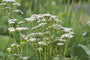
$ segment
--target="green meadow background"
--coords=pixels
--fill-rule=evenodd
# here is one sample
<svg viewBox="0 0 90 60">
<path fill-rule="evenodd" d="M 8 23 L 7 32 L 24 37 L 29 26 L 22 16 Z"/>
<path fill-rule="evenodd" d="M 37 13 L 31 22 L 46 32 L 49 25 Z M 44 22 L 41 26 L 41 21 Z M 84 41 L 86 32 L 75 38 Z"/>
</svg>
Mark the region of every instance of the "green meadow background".
<svg viewBox="0 0 90 60">
<path fill-rule="evenodd" d="M 25 13 L 22 15 L 17 15 L 16 17 L 20 19 L 22 21 L 24 18 L 29 17 L 33 14 L 44 14 L 49 13 L 53 15 L 58 16 L 59 19 L 62 20 L 63 24 L 62 25 L 66 27 L 73 28 L 73 29 L 75 33 L 74 38 L 72 38 L 71 43 L 72 45 L 70 51 L 69 49 L 70 54 L 68 55 L 69 57 L 72 56 L 72 60 L 90 60 L 90 26 L 87 25 L 87 21 L 90 21 L 90 0 L 18 0 L 16 1 L 22 5 L 20 7 L 16 7 L 19 9 L 23 11 Z M 6 13 L 3 11 L 2 10 L 1 5 L 0 8 L 0 60 L 6 60 L 8 55 L 7 48 L 14 42 L 12 38 L 12 37 L 9 36 L 8 27 L 8 21 L 7 17 L 8 18 Z M 87 34 L 85 36 L 81 36 L 86 32 Z M 0 0 L 0 3 L 2 3 L 2 0 Z M 80 44 L 83 46 L 78 46 Z"/>
</svg>

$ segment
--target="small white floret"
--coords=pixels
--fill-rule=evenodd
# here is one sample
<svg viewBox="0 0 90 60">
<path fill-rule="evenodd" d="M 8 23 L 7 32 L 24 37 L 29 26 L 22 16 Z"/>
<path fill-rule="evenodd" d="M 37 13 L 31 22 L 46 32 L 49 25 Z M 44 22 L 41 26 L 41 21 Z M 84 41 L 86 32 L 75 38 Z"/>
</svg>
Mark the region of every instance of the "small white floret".
<svg viewBox="0 0 90 60">
<path fill-rule="evenodd" d="M 10 46 L 9 48 L 6 49 L 10 52 L 11 50 Z"/>
</svg>

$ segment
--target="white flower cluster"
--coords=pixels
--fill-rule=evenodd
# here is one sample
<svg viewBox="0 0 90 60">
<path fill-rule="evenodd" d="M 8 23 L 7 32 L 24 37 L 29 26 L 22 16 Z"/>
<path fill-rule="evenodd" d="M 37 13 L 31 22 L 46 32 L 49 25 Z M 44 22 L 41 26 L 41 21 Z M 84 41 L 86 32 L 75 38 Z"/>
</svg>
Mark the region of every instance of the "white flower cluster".
<svg viewBox="0 0 90 60">
<path fill-rule="evenodd" d="M 0 4 L 0 6 L 3 6 L 3 8 L 2 8 L 3 10 L 9 10 L 8 14 L 12 14 L 12 13 L 21 13 L 21 14 L 24 14 L 25 13 L 18 9 L 18 10 L 16 6 L 21 6 L 21 4 L 16 2 L 16 0 L 3 0 L 2 3 Z M 10 5 L 10 3 L 12 3 L 12 6 Z M 13 9 L 14 6 L 16 7 Z M 7 2 L 10 2 L 10 3 Z M 9 4 L 9 5 L 8 4 Z"/>
<path fill-rule="evenodd" d="M 21 6 L 21 4 L 17 3 L 13 3 L 13 5 Z"/>
<path fill-rule="evenodd" d="M 45 33 L 37 32 L 39 33 L 32 33 L 28 35 L 28 37 L 35 36 L 33 37 L 37 36 L 41 36 Z"/>
<path fill-rule="evenodd" d="M 47 44 L 43 41 L 39 41 L 38 44 L 39 45 L 45 45 Z"/>
<path fill-rule="evenodd" d="M 40 47 L 36 49 L 40 52 L 44 50 Z"/>
<path fill-rule="evenodd" d="M 70 38 L 68 39 L 75 37 L 73 36 L 74 32 L 71 32 L 74 30 L 71 28 L 64 27 L 60 24 L 62 23 L 61 20 L 58 19 L 57 16 L 55 16 L 48 14 L 41 14 L 37 15 L 35 14 L 33 15 L 29 18 L 25 18 L 25 20 L 34 24 L 36 21 L 37 23 L 37 25 L 33 25 L 32 29 L 31 27 L 32 30 L 37 29 L 35 30 L 36 32 L 29 34 L 28 37 L 38 38 L 39 37 L 40 38 L 41 37 L 43 38 L 38 40 L 30 39 L 30 41 L 37 41 L 37 44 L 40 45 L 45 45 L 46 46 L 48 44 L 52 43 L 51 38 L 54 42 L 59 41 L 57 44 L 58 46 L 61 45 L 61 46 L 65 44 L 63 43 L 67 41 L 66 37 L 67 38 Z M 39 32 L 39 28 L 40 29 L 41 29 L 40 31 L 43 30 L 44 32 Z M 49 33 L 51 36 L 52 37 L 49 36 L 48 38 Z M 40 27 L 44 27 L 42 28 Z M 37 31 L 38 29 L 38 33 Z M 44 28 L 44 30 L 43 29 Z"/>
<path fill-rule="evenodd" d="M 43 26 L 47 24 L 45 23 L 40 23 L 40 24 L 32 28 L 33 29 L 35 29 Z"/>
<path fill-rule="evenodd" d="M 90 21 L 87 21 L 87 23 L 90 27 Z"/>
<path fill-rule="evenodd" d="M 6 3 L 2 3 L 0 4 L 1 6 L 6 5 Z"/>
<path fill-rule="evenodd" d="M 23 60 L 28 60 L 29 57 L 22 57 Z"/>
<path fill-rule="evenodd" d="M 15 28 L 13 27 L 11 27 L 7 29 L 11 32 L 15 32 Z"/>
<path fill-rule="evenodd" d="M 15 47 L 16 45 L 17 44 L 12 44 L 11 47 Z"/>
<path fill-rule="evenodd" d="M 36 38 L 32 38 L 28 40 L 27 41 L 35 42 L 36 40 Z"/>
<path fill-rule="evenodd" d="M 15 32 L 16 30 L 19 31 L 28 30 L 28 28 L 26 27 L 19 27 L 13 28 L 15 27 L 11 27 L 7 29 L 11 32 Z"/>
<path fill-rule="evenodd" d="M 9 24 L 13 24 L 18 20 L 16 19 L 11 19 L 9 20 L 8 21 Z"/>
<path fill-rule="evenodd" d="M 17 9 L 15 10 L 12 11 L 16 13 L 20 12 L 21 14 L 25 14 L 20 10 Z"/>
<path fill-rule="evenodd" d="M 64 28 L 59 24 L 54 24 L 46 28 L 47 29 L 53 28 L 58 30 L 62 28 Z"/>
<path fill-rule="evenodd" d="M 6 49 L 8 50 L 6 51 L 11 52 L 11 48 L 10 47 Z"/>
<path fill-rule="evenodd" d="M 65 30 L 62 30 L 66 32 L 70 32 L 74 29 L 71 28 L 68 28 L 64 27 L 63 29 Z"/>
<path fill-rule="evenodd" d="M 15 43 L 11 44 L 11 47 L 7 48 L 7 50 L 9 53 L 13 51 L 13 48 L 20 48 L 20 46 L 25 44 L 25 42 L 21 42 L 20 44 Z M 17 52 L 12 55 L 16 56 L 20 56 L 22 54 L 16 54 Z"/>
<path fill-rule="evenodd" d="M 34 16 L 29 17 L 31 18 L 25 18 L 26 21 L 28 21 L 32 22 L 36 20 Z"/>
<path fill-rule="evenodd" d="M 68 38 L 69 40 L 75 36 L 73 35 L 74 33 L 72 28 L 63 27 L 61 24 L 62 24 L 61 20 L 58 19 L 57 16 L 55 16 L 48 14 L 38 14 L 40 15 L 35 14 L 33 15 L 29 18 L 25 18 L 26 21 L 22 21 L 17 23 L 20 25 L 25 22 L 29 24 L 23 25 L 27 27 L 19 27 L 13 28 L 12 26 L 10 30 L 10 28 L 7 29 L 12 32 L 18 30 L 16 31 L 20 31 L 24 30 L 24 32 L 20 32 L 20 34 L 19 38 L 23 39 L 21 41 L 24 39 L 26 41 L 24 42 L 20 42 L 20 46 L 21 45 L 25 44 L 25 42 L 31 44 L 33 44 L 30 46 L 33 46 L 35 50 L 37 50 L 41 53 L 44 49 L 48 49 L 51 45 L 51 47 L 55 46 L 55 48 L 61 47 L 64 46 L 62 47 L 66 46 L 65 43 L 68 42 Z M 20 47 L 18 45 L 13 44 L 10 46 L 15 47 L 13 46 L 17 46 Z M 54 60 L 58 60 L 60 58 L 56 57 L 55 56 Z M 10 22 L 15 21 L 11 19 L 11 20 L 8 21 Z M 51 52 L 56 50 L 54 49 L 53 47 Z M 59 51 L 58 49 L 57 51 Z M 26 30 L 28 31 L 25 31 Z"/>
<path fill-rule="evenodd" d="M 8 2 L 15 2 L 13 4 L 13 6 L 21 6 L 21 4 L 20 3 L 16 3 L 15 1 L 11 0 L 12 1 L 7 0 L 3 1 L 6 2 L 6 3 L 1 3 L 0 5 L 3 6 L 7 5 L 7 3 Z M 5 9 L 4 7 L 3 9 Z"/>
<path fill-rule="evenodd" d="M 26 27 L 16 27 L 16 30 L 20 31 L 24 30 L 28 30 L 28 28 Z"/>
<path fill-rule="evenodd" d="M 16 0 L 3 0 L 3 2 L 16 2 Z"/>
<path fill-rule="evenodd" d="M 61 35 L 61 38 L 70 38 L 75 37 L 71 34 L 65 34 Z"/>
<path fill-rule="evenodd" d="M 57 16 L 54 16 L 50 14 L 37 14 L 39 15 L 35 14 L 33 15 L 29 18 L 25 18 L 26 21 L 30 21 L 30 22 L 34 21 L 41 22 L 45 22 L 47 20 L 46 17 L 48 17 L 48 22 L 49 21 L 55 21 L 57 23 L 62 23 L 61 20 L 58 19 Z"/>
<path fill-rule="evenodd" d="M 25 21 L 22 21 L 18 22 L 18 24 L 22 24 L 26 22 Z"/>
</svg>

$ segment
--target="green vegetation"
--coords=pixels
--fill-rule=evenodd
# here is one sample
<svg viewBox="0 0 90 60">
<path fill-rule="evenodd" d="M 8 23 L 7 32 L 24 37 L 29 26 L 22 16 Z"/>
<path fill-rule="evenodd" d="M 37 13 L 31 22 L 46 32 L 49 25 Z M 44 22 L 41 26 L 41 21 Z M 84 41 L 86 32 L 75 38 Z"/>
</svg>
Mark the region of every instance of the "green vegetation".
<svg viewBox="0 0 90 60">
<path fill-rule="evenodd" d="M 90 60 L 90 16 L 90 9 L 89 4 L 90 6 L 90 0 L 0 0 L 0 60 Z"/>
</svg>

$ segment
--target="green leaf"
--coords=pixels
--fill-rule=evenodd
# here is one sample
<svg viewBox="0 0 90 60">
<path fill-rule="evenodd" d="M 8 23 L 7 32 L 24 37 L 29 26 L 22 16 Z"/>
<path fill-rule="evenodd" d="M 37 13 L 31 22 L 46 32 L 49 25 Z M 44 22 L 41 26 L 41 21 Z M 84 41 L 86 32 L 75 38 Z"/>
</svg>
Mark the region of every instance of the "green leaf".
<svg viewBox="0 0 90 60">
<path fill-rule="evenodd" d="M 88 55 L 90 56 L 90 47 L 88 46 L 83 45 L 79 44 L 79 46 L 83 48 L 83 49 L 87 54 Z"/>
<path fill-rule="evenodd" d="M 0 36 L 0 50 L 6 50 L 13 42 L 13 40 L 7 36 Z"/>
<path fill-rule="evenodd" d="M 71 49 L 71 56 L 76 57 L 76 55 L 78 59 L 81 60 L 89 60 L 89 59 L 88 55 L 82 47 L 78 45 L 74 44 Z"/>
</svg>

